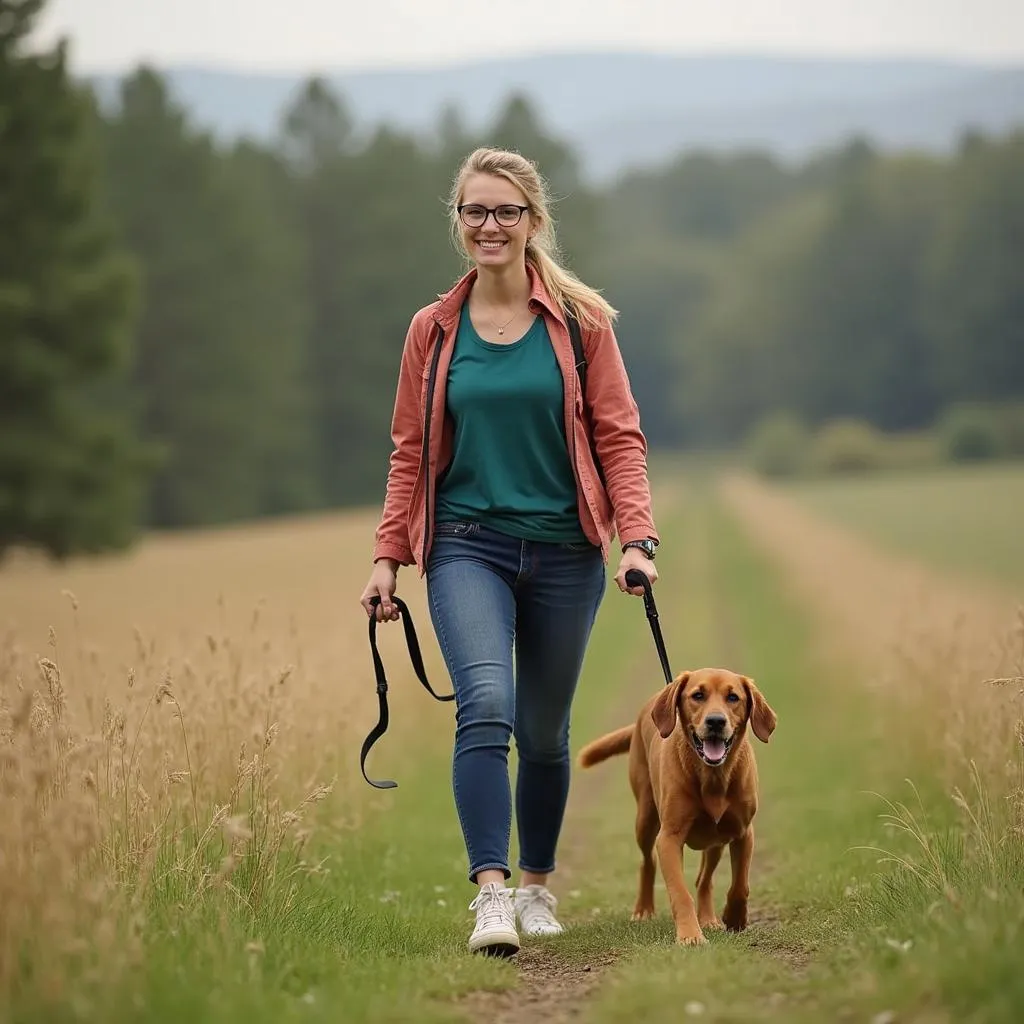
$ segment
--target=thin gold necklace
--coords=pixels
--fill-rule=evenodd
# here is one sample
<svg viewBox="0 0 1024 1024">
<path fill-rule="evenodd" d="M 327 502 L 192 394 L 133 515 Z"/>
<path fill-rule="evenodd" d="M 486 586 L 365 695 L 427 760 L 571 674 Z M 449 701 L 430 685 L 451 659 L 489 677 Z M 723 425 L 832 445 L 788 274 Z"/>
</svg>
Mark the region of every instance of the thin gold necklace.
<svg viewBox="0 0 1024 1024">
<path fill-rule="evenodd" d="M 506 327 L 507 327 L 516 319 L 519 314 L 517 310 L 513 315 L 504 325 L 499 325 L 497 328 L 497 332 L 499 336 L 503 336 Z"/>
</svg>

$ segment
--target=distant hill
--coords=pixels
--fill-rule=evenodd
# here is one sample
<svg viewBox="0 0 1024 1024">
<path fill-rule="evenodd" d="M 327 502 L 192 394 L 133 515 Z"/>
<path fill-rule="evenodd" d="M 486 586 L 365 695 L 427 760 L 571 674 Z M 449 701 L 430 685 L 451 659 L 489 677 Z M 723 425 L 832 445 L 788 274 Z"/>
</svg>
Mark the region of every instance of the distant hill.
<svg viewBox="0 0 1024 1024">
<path fill-rule="evenodd" d="M 951 61 L 899 59 L 810 59 L 743 56 L 669 56 L 585 53 L 512 59 L 420 70 L 381 70 L 325 74 L 365 128 L 381 122 L 429 133 L 445 105 L 457 108 L 469 126 L 485 124 L 513 90 L 529 95 L 551 130 L 577 147 L 591 176 L 604 179 L 630 166 L 665 161 L 687 146 L 725 150 L 757 146 L 794 159 L 859 133 L 885 148 L 947 149 L 969 128 L 1000 134 L 1024 123 L 1024 66 L 994 68 Z M 160 69 L 196 121 L 222 137 L 274 135 L 282 111 L 306 76 L 298 74 L 265 74 L 187 67 Z M 109 98 L 116 87 L 115 77 L 94 76 L 100 95 Z"/>
</svg>

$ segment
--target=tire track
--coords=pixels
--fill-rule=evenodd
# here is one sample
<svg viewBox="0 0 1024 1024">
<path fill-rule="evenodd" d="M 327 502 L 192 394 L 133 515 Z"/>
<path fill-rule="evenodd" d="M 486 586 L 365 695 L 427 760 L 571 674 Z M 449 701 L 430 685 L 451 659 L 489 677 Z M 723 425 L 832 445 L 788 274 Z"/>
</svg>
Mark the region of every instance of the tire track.
<svg viewBox="0 0 1024 1024">
<path fill-rule="evenodd" d="M 778 567 L 781 578 L 816 619 L 819 647 L 814 653 L 826 668 L 833 666 L 888 702 L 904 724 L 903 737 L 937 753 L 948 783 L 963 782 L 973 768 L 1005 793 L 1020 785 L 1006 759 L 1024 734 L 1021 698 L 1024 693 L 1024 612 L 1019 596 L 999 586 L 955 581 L 919 561 L 884 551 L 853 531 L 817 517 L 779 489 L 738 473 L 723 480 L 719 493 L 746 535 Z M 929 707 L 927 717 L 918 712 L 922 705 Z"/>
</svg>

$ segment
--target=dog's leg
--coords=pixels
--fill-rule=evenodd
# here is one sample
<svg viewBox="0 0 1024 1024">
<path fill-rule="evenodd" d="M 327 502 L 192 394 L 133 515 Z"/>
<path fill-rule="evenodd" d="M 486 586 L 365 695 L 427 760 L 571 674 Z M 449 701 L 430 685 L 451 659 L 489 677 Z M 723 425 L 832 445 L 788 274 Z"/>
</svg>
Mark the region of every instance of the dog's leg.
<svg viewBox="0 0 1024 1024">
<path fill-rule="evenodd" d="M 730 843 L 730 856 L 732 872 L 731 883 L 727 896 L 723 917 L 726 928 L 731 931 L 741 931 L 746 928 L 748 918 L 749 872 L 754 846 L 754 831 L 751 823 L 740 837 Z"/>
<path fill-rule="evenodd" d="M 693 900 L 686 886 L 683 868 L 683 848 L 686 836 L 692 824 L 692 818 L 684 821 L 673 821 L 669 827 L 664 822 L 656 838 L 656 850 L 667 892 L 676 929 L 676 939 L 678 943 L 686 945 L 704 944 L 706 940 L 697 918 Z"/>
<path fill-rule="evenodd" d="M 642 855 L 642 861 L 640 869 L 638 894 L 632 917 L 636 920 L 642 920 L 654 916 L 654 899 L 655 863 L 652 854 L 660 826 L 660 822 L 650 785 L 637 793 L 637 807 L 635 829 L 636 840 Z"/>
<path fill-rule="evenodd" d="M 697 914 L 699 923 L 702 929 L 722 929 L 723 923 L 714 912 L 712 878 L 722 856 L 723 846 L 715 845 L 703 850 L 701 864 L 697 879 Z"/>
</svg>

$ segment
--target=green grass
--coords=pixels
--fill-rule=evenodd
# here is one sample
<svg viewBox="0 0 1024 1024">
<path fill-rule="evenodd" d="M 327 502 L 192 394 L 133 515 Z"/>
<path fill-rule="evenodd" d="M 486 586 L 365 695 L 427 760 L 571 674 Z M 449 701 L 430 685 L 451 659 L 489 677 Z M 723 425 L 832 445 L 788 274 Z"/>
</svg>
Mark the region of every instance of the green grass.
<svg viewBox="0 0 1024 1024">
<path fill-rule="evenodd" d="M 438 705 L 414 687 L 407 694 L 391 693 L 391 720 L 417 718 L 427 739 L 414 750 L 403 748 L 393 730 L 377 741 L 367 771 L 397 779 L 399 788 L 381 793 L 363 787 L 365 817 L 359 831 L 329 832 L 332 819 L 348 817 L 324 801 L 315 846 L 304 854 L 310 862 L 327 857 L 326 872 L 272 887 L 263 908 L 255 915 L 227 895 L 209 894 L 199 905 L 185 906 L 178 885 L 164 885 L 140 909 L 141 939 L 136 958 L 112 985 L 112 964 L 99 964 L 92 977 L 86 968 L 67 991 L 55 991 L 43 980 L 39 964 L 27 964 L 18 995 L 0 1020 L 31 1024 L 44 1020 L 132 1020 L 255 1024 L 262 1021 L 409 1021 L 411 1002 L 417 1022 L 461 1020 L 455 999 L 465 993 L 506 988 L 515 983 L 515 968 L 467 954 L 466 943 L 473 918 L 467 907 L 476 890 L 466 879 L 465 854 L 450 789 L 450 758 L 454 725 L 451 705 Z M 585 734 L 602 723 L 602 708 L 619 702 L 630 662 L 653 649 L 640 601 L 626 601 L 614 587 L 609 566 L 609 589 L 587 658 L 574 724 Z M 408 657 L 399 631 L 381 639 L 385 661 Z M 416 622 L 423 643 L 433 643 L 428 622 Z M 353 774 L 358 772 L 358 744 L 347 753 Z M 450 687 L 438 678 L 441 692 Z"/>
<path fill-rule="evenodd" d="M 849 680 L 823 677 L 808 657 L 809 625 L 802 611 L 786 604 L 768 570 L 719 510 L 706 508 L 709 556 L 705 575 L 685 581 L 689 597 L 683 611 L 728 620 L 699 639 L 686 661 L 695 664 L 727 659 L 754 676 L 779 715 L 779 727 L 769 746 L 756 745 L 762 782 L 750 910 L 763 920 L 738 936 L 714 934 L 701 950 L 673 949 L 662 888 L 659 883 L 660 914 L 644 949 L 626 918 L 638 861 L 631 835 L 631 803 L 623 785 L 593 822 L 605 858 L 593 883 L 617 897 L 602 937 L 628 951 L 596 998 L 588 1019 L 603 1024 L 620 1021 L 678 1019 L 686 1001 L 700 1002 L 703 1021 L 872 1020 L 878 1013 L 897 1012 L 900 1020 L 1013 1021 L 1024 1011 L 1024 981 L 1018 968 L 1024 935 L 1024 860 L 1019 837 L 1010 837 L 988 857 L 984 843 L 1005 835 L 1002 808 L 990 808 L 992 820 L 971 828 L 946 798 L 926 795 L 928 821 L 899 817 L 918 831 L 890 830 L 879 815 L 888 809 L 878 793 L 899 801 L 913 796 L 902 776 L 903 764 L 890 719 Z M 915 866 L 913 871 L 883 862 L 883 854 L 864 847 L 888 850 Z M 720 902 L 729 876 L 720 867 L 716 894 Z M 690 853 L 684 863 L 692 885 L 697 858 Z M 929 765 L 917 766 L 927 783 Z"/>
<path fill-rule="evenodd" d="M 699 1009 L 706 1022 L 868 1020 L 890 1010 L 902 1021 L 1016 1021 L 1023 1014 L 1024 868 L 1020 839 L 987 846 L 1003 831 L 1004 807 L 990 807 L 973 827 L 929 781 L 929 765 L 915 765 L 928 819 L 913 830 L 887 828 L 883 797 L 912 802 L 893 718 L 850 679 L 812 662 L 813 619 L 785 598 L 778 580 L 698 480 L 683 508 L 664 521 L 658 604 L 673 670 L 722 663 L 753 675 L 780 717 L 770 745 L 755 744 L 763 787 L 751 888 L 752 928 L 740 935 L 712 934 L 699 950 L 675 947 L 663 885 L 658 880 L 655 921 L 631 923 L 638 859 L 624 758 L 577 775 L 564 837 L 569 873 L 555 878 L 564 918 L 574 927 L 546 945 L 553 959 L 578 964 L 612 953 L 618 960 L 604 972 L 583 1018 L 596 1024 L 675 1021 Z M 33 1024 L 40 1020 L 239 1022 L 288 1021 L 453 1021 L 465 1018 L 457 1000 L 466 993 L 506 989 L 518 983 L 516 965 L 470 957 L 465 950 L 473 889 L 465 879 L 465 858 L 450 791 L 451 707 L 423 699 L 391 703 L 393 716 L 418 716 L 431 740 L 413 754 L 386 737 L 375 747 L 371 771 L 397 778 L 400 788 L 383 794 L 366 790 L 367 816 L 358 832 L 321 833 L 308 859 L 329 855 L 328 871 L 271 893 L 265 911 L 255 916 L 217 896 L 187 911 L 168 893 L 145 913 L 140 959 L 114 987 L 101 974 L 45 1007 L 30 1001 L 42 985 L 26 984 L 24 997 L 4 1020 Z M 643 699 L 663 682 L 642 604 L 609 589 L 590 650 L 573 719 L 574 749 L 604 729 L 628 722 Z M 717 875 L 716 902 L 720 903 L 729 880 L 727 859 Z M 688 851 L 685 872 L 692 886 L 698 858 Z M 882 848 L 904 858 L 909 868 L 883 861 Z M 984 787 L 971 797 L 976 811 L 984 802 Z"/>
<path fill-rule="evenodd" d="M 1024 464 L 944 469 L 907 474 L 824 480 L 792 484 L 786 488 L 815 512 L 861 532 L 892 551 L 920 558 L 940 568 L 972 578 L 989 578 L 1019 588 L 1024 584 Z"/>
</svg>

